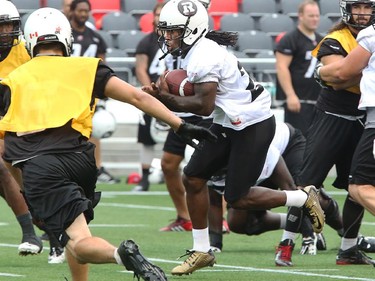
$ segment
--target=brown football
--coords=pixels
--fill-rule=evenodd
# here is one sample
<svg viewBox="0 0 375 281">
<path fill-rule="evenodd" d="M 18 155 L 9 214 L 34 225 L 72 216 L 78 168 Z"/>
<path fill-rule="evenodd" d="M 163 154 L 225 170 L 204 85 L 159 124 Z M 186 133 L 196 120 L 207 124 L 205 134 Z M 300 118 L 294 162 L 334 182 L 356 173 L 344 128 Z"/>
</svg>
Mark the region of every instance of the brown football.
<svg viewBox="0 0 375 281">
<path fill-rule="evenodd" d="M 186 70 L 181 69 L 178 69 L 167 72 L 165 75 L 165 79 L 167 83 L 169 88 L 169 92 L 174 95 L 183 96 L 190 96 L 194 95 L 194 85 L 188 81 Z"/>
</svg>

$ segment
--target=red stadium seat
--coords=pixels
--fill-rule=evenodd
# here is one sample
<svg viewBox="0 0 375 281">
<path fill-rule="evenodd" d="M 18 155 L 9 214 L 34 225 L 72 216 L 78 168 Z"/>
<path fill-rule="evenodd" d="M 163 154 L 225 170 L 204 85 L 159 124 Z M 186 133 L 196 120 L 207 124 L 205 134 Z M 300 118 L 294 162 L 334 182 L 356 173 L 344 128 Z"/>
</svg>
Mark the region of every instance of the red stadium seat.
<svg viewBox="0 0 375 281">
<path fill-rule="evenodd" d="M 221 17 L 225 14 L 232 13 L 237 13 L 239 12 L 238 7 L 238 0 L 224 0 L 226 1 L 220 0 L 212 0 L 211 3 L 208 13 L 213 17 L 214 21 L 214 29 L 219 31 L 220 27 L 220 21 Z"/>
<path fill-rule="evenodd" d="M 91 12 L 94 18 L 96 23 L 96 27 L 101 30 L 102 17 L 109 12 L 120 11 L 121 7 L 120 2 L 120 0 L 112 0 L 110 1 L 106 0 L 90 0 L 91 6 Z"/>
<path fill-rule="evenodd" d="M 141 16 L 139 22 L 140 30 L 143 32 L 148 33 L 153 31 L 154 29 L 153 22 L 154 16 L 152 11 Z"/>
</svg>

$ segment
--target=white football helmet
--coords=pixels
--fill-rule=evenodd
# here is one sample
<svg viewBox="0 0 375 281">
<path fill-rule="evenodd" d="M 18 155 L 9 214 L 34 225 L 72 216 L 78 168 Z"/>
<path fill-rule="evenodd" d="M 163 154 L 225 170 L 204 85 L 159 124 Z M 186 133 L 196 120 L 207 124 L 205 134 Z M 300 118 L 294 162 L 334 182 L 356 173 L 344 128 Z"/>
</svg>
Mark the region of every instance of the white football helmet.
<svg viewBox="0 0 375 281">
<path fill-rule="evenodd" d="M 170 130 L 170 126 L 167 124 L 163 122 L 156 119 L 157 118 L 153 118 L 151 119 L 150 130 L 150 134 L 153 140 L 157 143 L 164 143 Z"/>
<path fill-rule="evenodd" d="M 21 27 L 20 16 L 18 10 L 12 2 L 5 0 L 0 0 L 0 24 L 4 24 L 13 23 L 13 30 L 9 32 L 4 32 L 0 33 L 0 48 L 2 49 L 9 48 L 16 45 L 20 43 L 22 34 Z"/>
<path fill-rule="evenodd" d="M 163 7 L 160 14 L 158 28 L 163 36 L 166 30 L 174 30 L 179 29 L 183 31 L 180 37 L 179 37 L 181 41 L 180 48 L 184 50 L 182 42 L 187 45 L 187 47 L 194 45 L 198 40 L 206 35 L 209 30 L 209 19 L 207 11 L 201 2 L 197 0 L 170 0 Z"/>
<path fill-rule="evenodd" d="M 115 132 L 117 125 L 116 120 L 113 114 L 107 110 L 102 108 L 99 108 L 94 114 L 93 118 L 92 119 L 92 134 L 91 136 L 98 139 L 107 138 L 111 137 L 114 132 Z"/>
<path fill-rule="evenodd" d="M 24 31 L 26 43 L 26 47 L 29 52 L 30 56 L 33 57 L 36 55 L 35 48 L 36 46 L 53 42 L 61 43 L 63 47 L 64 56 L 70 56 L 71 52 L 73 39 L 71 27 L 69 22 L 65 15 L 60 11 L 56 9 L 47 7 L 46 8 L 42 8 L 35 11 L 29 16 L 25 24 Z"/>
<path fill-rule="evenodd" d="M 340 8 L 342 19 L 343 22 L 359 30 L 371 25 L 374 21 L 375 11 L 375 0 L 340 0 Z M 353 4 L 371 4 L 372 10 L 371 18 L 367 24 L 366 25 L 362 24 L 358 24 L 353 21 L 352 17 L 353 13 L 352 14 L 351 8 Z"/>
<path fill-rule="evenodd" d="M 211 2 L 211 0 L 199 0 L 199 3 L 200 1 L 207 10 L 208 10 L 210 6 Z"/>
</svg>

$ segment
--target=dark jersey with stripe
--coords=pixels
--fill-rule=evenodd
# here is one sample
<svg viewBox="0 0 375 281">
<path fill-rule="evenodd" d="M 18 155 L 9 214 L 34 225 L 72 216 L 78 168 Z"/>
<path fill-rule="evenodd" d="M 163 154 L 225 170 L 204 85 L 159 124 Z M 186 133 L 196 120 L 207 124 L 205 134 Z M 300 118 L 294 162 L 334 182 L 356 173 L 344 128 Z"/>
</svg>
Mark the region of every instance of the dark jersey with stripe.
<svg viewBox="0 0 375 281">
<path fill-rule="evenodd" d="M 358 111 L 358 107 L 360 96 L 359 94 L 352 93 L 344 89 L 336 91 L 332 89 L 322 89 L 320 94 L 316 105 L 320 110 L 325 111 L 332 113 L 344 115 L 359 116 L 363 115 L 363 111 L 359 110 Z M 347 56 L 347 53 L 340 43 L 340 42 L 336 40 L 331 38 L 326 38 L 322 43 L 320 48 L 318 52 L 318 57 L 319 61 L 322 57 L 330 55 L 341 55 L 345 57 Z"/>
<path fill-rule="evenodd" d="M 311 54 L 311 52 L 323 37 L 319 33 L 315 33 L 315 40 L 312 40 L 303 34 L 298 28 L 293 31 L 289 32 L 284 35 L 276 46 L 276 51 L 286 55 L 293 56 L 289 69 L 291 74 L 292 84 L 295 91 L 300 100 L 305 101 L 316 101 L 317 98 L 321 89 L 314 79 L 313 75 L 317 60 Z M 278 100 L 285 100 L 285 94 L 279 85 L 276 94 Z"/>
<path fill-rule="evenodd" d="M 94 57 L 98 57 L 99 54 L 106 54 L 107 45 L 102 37 L 98 33 L 91 29 L 86 27 L 84 32 L 79 32 L 73 29 L 73 35 L 74 39 L 72 56 Z"/>
</svg>

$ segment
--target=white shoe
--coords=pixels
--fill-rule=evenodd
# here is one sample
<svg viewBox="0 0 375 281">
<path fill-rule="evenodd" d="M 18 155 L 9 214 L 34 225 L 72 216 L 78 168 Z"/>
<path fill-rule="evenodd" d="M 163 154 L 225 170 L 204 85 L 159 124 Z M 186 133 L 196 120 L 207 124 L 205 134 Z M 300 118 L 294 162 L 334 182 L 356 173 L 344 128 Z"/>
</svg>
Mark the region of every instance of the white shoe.
<svg viewBox="0 0 375 281">
<path fill-rule="evenodd" d="M 34 244 L 28 242 L 24 242 L 20 244 L 18 248 L 19 255 L 25 256 L 28 255 L 35 255 L 41 253 L 43 250 L 43 246 Z"/>
<path fill-rule="evenodd" d="M 65 256 L 64 249 L 62 248 L 52 248 L 49 254 L 48 259 L 48 263 L 51 264 L 60 264 L 64 262 L 65 260 Z"/>
</svg>

